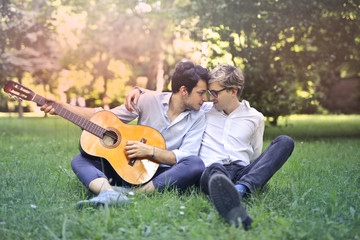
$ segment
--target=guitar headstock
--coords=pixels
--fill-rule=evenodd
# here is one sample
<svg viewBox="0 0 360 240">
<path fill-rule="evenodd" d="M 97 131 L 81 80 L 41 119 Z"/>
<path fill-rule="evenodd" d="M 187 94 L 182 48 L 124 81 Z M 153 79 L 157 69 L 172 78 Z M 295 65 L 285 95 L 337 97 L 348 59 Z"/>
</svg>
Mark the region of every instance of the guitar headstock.
<svg viewBox="0 0 360 240">
<path fill-rule="evenodd" d="M 10 96 L 18 98 L 24 100 L 28 100 L 30 101 L 34 99 L 35 93 L 31 90 L 28 88 L 27 88 L 19 83 L 12 81 L 7 81 L 4 87 L 4 91 L 10 95 Z"/>
</svg>

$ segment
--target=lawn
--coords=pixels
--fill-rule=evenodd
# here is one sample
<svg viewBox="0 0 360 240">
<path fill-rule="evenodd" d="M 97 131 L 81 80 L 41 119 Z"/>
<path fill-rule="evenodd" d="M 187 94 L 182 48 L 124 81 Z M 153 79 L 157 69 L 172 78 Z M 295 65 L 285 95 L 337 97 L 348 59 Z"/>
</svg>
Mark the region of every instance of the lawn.
<svg viewBox="0 0 360 240">
<path fill-rule="evenodd" d="M 78 152 L 79 128 L 58 117 L 38 118 L 38 117 L 19 119 L 15 117 L 0 117 L 0 165 L 1 169 L 0 220 L 0 239 L 360 239 L 360 115 L 304 116 L 301 115 L 280 119 L 278 127 L 266 127 L 264 149 L 276 135 L 287 134 L 295 139 L 295 149 L 289 160 L 264 188 L 243 201 L 254 222 L 252 229 L 247 231 L 229 226 L 218 214 L 206 196 L 194 188 L 183 194 L 175 191 L 171 192 L 147 194 L 137 194 L 131 198 L 132 204 L 117 208 L 87 209 L 77 210 L 74 205 L 79 200 L 93 196 L 81 184 L 71 170 L 70 161 Z"/>
</svg>

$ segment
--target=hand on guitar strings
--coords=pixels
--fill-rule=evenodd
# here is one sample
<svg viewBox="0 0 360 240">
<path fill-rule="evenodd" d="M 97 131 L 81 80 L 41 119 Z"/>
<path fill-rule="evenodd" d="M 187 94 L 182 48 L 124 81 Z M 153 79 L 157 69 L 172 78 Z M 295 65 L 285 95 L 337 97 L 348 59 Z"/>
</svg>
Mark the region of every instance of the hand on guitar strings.
<svg viewBox="0 0 360 240">
<path fill-rule="evenodd" d="M 127 141 L 127 143 L 124 149 L 125 149 L 125 152 L 129 159 L 130 158 L 148 158 L 152 156 L 153 154 L 153 146 L 150 146 L 138 141 Z"/>
</svg>

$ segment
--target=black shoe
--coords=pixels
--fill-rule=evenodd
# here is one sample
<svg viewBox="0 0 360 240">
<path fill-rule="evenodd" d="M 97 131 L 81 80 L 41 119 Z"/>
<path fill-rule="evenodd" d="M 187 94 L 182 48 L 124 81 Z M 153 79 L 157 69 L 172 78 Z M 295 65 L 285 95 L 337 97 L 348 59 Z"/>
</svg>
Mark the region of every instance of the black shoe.
<svg viewBox="0 0 360 240">
<path fill-rule="evenodd" d="M 245 230 L 251 229 L 251 224 L 253 221 L 242 204 L 241 203 L 241 199 L 239 194 L 233 183 L 224 175 L 220 174 L 216 174 L 211 177 L 209 181 L 209 191 L 210 197 L 216 209 L 217 209 L 221 216 L 225 218 L 229 224 L 235 223 L 235 227 L 239 227 L 239 217 Z"/>
</svg>

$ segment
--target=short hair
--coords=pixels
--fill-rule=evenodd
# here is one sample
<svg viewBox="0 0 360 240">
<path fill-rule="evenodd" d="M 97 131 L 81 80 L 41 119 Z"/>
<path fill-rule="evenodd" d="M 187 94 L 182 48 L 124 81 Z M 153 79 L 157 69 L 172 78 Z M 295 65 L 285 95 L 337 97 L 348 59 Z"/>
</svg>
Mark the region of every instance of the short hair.
<svg viewBox="0 0 360 240">
<path fill-rule="evenodd" d="M 199 80 L 204 80 L 207 85 L 210 78 L 210 74 L 208 69 L 203 67 L 199 65 L 195 65 L 195 64 L 189 61 L 185 61 L 187 62 L 182 62 L 178 63 L 175 69 L 175 71 L 172 77 L 172 82 L 171 84 L 172 88 L 172 92 L 175 93 L 179 92 L 181 86 L 185 86 L 186 87 L 188 92 L 191 93 L 193 89 L 197 84 Z"/>
<path fill-rule="evenodd" d="M 244 87 L 245 79 L 243 73 L 240 69 L 228 64 L 220 64 L 211 71 L 209 83 L 219 82 L 223 87 L 230 88 L 234 88 L 238 89 L 238 91 L 237 96 L 240 97 Z"/>
</svg>

